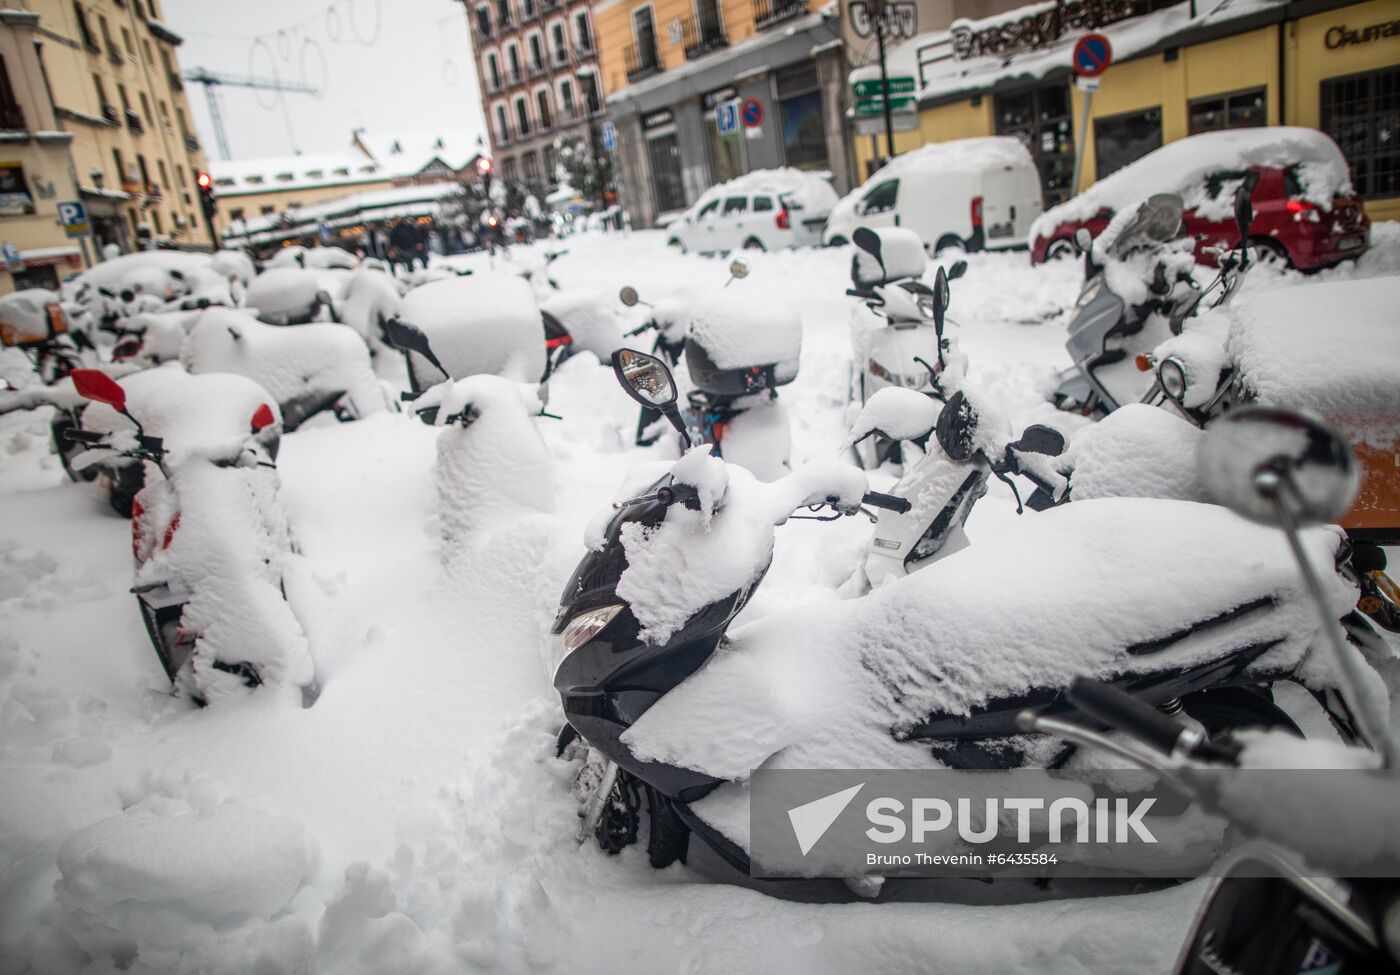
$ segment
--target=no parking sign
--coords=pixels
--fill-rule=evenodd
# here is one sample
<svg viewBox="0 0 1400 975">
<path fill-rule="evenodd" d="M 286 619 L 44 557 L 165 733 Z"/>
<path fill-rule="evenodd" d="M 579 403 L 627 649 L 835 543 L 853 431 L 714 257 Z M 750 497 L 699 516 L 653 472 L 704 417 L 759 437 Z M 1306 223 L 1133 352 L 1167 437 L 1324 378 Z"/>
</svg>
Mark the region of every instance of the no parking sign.
<svg viewBox="0 0 1400 975">
<path fill-rule="evenodd" d="M 1073 69 L 1082 77 L 1098 77 L 1110 66 L 1112 59 L 1111 45 L 1107 37 L 1098 33 L 1090 33 L 1081 38 L 1075 45 L 1073 53 Z"/>
</svg>

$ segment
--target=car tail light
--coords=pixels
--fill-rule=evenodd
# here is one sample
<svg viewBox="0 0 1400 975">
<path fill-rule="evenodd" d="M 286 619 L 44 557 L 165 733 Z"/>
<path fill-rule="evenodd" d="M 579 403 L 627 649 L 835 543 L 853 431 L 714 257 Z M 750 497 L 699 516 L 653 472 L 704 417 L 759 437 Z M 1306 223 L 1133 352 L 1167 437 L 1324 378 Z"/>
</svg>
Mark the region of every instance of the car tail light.
<svg viewBox="0 0 1400 975">
<path fill-rule="evenodd" d="M 775 222 L 778 229 L 782 230 L 786 230 L 790 229 L 790 217 L 788 209 L 783 209 L 778 211 L 775 218 Z"/>
<path fill-rule="evenodd" d="M 1302 199 L 1291 198 L 1287 201 L 1286 206 L 1287 211 L 1292 214 L 1295 221 L 1300 222 L 1305 219 L 1314 222 L 1318 222 L 1320 218 L 1317 206 Z"/>
<path fill-rule="evenodd" d="M 983 226 L 983 196 L 977 196 L 972 198 L 971 203 L 971 226 L 975 230 Z"/>
</svg>

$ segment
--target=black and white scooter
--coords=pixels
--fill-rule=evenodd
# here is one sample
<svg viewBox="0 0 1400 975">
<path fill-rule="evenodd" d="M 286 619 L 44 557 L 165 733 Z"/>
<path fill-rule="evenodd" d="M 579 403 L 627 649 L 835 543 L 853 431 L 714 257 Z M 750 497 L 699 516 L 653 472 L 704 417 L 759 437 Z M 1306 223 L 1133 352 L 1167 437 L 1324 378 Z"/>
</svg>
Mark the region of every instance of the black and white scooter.
<svg viewBox="0 0 1400 975">
<path fill-rule="evenodd" d="M 727 653 L 717 654 L 731 623 L 752 598 L 772 558 L 772 530 L 803 507 L 830 508 L 836 517 L 857 513 L 863 505 L 908 511 L 906 500 L 868 492 L 863 474 L 851 466 L 806 466 L 773 484 L 761 484 L 739 469 L 694 449 L 636 497 L 621 501 L 566 585 L 552 632 L 550 669 L 568 724 L 561 736 L 561 751 L 580 736 L 591 749 L 578 781 L 584 832 L 612 852 L 636 840 L 645 803 L 650 861 L 660 867 L 685 857 L 690 832 L 734 866 L 748 870 L 746 839 L 695 811 L 701 801 L 748 802 L 739 780 L 778 755 L 802 748 L 800 767 L 846 768 L 856 746 L 908 767 L 1004 768 L 1061 762 L 1068 753 L 1021 739 L 1016 717 L 1030 706 L 1051 717 L 1075 713 L 1063 690 L 1074 673 L 1087 671 L 1166 711 L 1184 709 L 1209 734 L 1241 726 L 1292 727 L 1292 721 L 1269 700 L 1268 687 L 1298 674 L 1316 634 L 1300 627 L 1296 600 L 1279 573 L 1256 558 L 1262 532 L 1248 525 L 1222 532 L 1218 517 L 1203 527 L 1202 506 L 1168 501 L 1086 502 L 1044 513 L 1027 526 L 1059 527 L 1057 559 L 1076 566 L 1140 562 L 1154 592 L 1180 585 L 1199 595 L 1190 604 L 1121 622 L 1145 579 L 1117 571 L 1083 582 L 1069 619 L 1047 620 L 1027 646 L 997 646 L 1007 665 L 984 673 L 967 663 L 965 646 L 942 632 L 957 618 L 981 619 L 1006 584 L 1003 567 L 1033 560 L 1045 539 L 1007 534 L 994 562 L 980 557 L 969 594 L 960 601 L 947 588 L 955 559 L 819 613 L 807 606 L 755 622 L 732 636 Z M 674 379 L 661 359 L 622 349 L 613 364 L 624 389 L 683 431 Z M 1218 556 L 1193 564 L 1190 580 L 1165 574 L 1129 526 L 1140 511 L 1182 546 L 1209 546 Z M 814 687 L 795 697 L 777 687 L 765 694 L 765 663 L 791 650 L 798 670 L 822 686 L 812 713 L 772 714 L 774 705 L 803 709 Z M 1032 592 L 1042 605 L 1066 608 L 1063 579 L 1021 579 L 1014 597 L 1022 609 Z M 680 588 L 680 564 L 706 558 L 727 564 L 707 567 L 704 599 L 697 583 Z M 919 707 L 946 689 L 950 673 L 969 683 L 947 706 Z M 872 696 L 856 710 L 820 704 L 844 695 Z M 718 714 L 736 695 L 762 703 Z M 1201 584 L 1202 565 L 1234 581 Z M 1337 541 L 1321 534 L 1306 541 L 1320 553 Z M 943 623 L 914 624 L 934 604 Z M 813 655 L 823 642 L 837 648 L 835 657 Z"/>
</svg>

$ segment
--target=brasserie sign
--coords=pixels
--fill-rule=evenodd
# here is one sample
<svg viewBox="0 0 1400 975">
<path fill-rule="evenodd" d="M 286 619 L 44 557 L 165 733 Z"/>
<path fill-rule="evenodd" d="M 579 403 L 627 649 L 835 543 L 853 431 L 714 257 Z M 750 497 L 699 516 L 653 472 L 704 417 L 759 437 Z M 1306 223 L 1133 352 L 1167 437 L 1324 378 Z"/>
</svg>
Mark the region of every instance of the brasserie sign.
<svg viewBox="0 0 1400 975">
<path fill-rule="evenodd" d="M 1068 33 L 1091 31 L 1130 18 L 1137 13 L 1136 0 L 1058 0 L 1054 5 L 1031 15 L 974 30 L 967 21 L 955 22 L 950 29 L 956 58 L 962 60 L 985 56 L 1004 56 L 1047 46 Z"/>
</svg>

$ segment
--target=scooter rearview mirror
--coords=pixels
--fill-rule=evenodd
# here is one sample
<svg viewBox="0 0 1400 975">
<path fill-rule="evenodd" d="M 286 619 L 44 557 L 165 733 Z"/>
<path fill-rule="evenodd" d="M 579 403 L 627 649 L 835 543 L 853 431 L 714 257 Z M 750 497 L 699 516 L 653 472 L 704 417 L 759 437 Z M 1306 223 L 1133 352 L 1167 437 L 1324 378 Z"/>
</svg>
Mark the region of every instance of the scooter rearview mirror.
<svg viewBox="0 0 1400 975">
<path fill-rule="evenodd" d="M 865 227 L 859 227 L 852 234 L 852 243 L 860 249 L 870 254 L 883 269 L 884 266 L 882 255 L 882 243 L 879 235 L 869 228 Z"/>
<path fill-rule="evenodd" d="M 729 266 L 731 278 L 743 279 L 747 277 L 750 272 L 750 268 L 747 262 L 742 258 L 735 258 Z"/>
<path fill-rule="evenodd" d="M 1035 424 L 1026 428 L 1021 437 L 1009 446 L 1019 453 L 1036 453 L 1048 456 L 1058 456 L 1063 453 L 1066 443 L 1064 436 L 1059 431 L 1040 424 Z"/>
<path fill-rule="evenodd" d="M 1240 239 L 1240 245 L 1242 249 L 1246 248 L 1250 229 L 1253 222 L 1252 194 L 1254 187 L 1258 180 L 1258 174 L 1250 171 L 1241 182 L 1235 193 L 1234 208 L 1234 217 Z"/>
<path fill-rule="evenodd" d="M 658 357 L 627 348 L 614 350 L 612 361 L 614 373 L 625 392 L 643 407 L 660 411 L 682 435 L 687 447 L 692 445 L 676 404 L 678 394 L 674 379 L 667 365 Z"/>
<path fill-rule="evenodd" d="M 1251 407 L 1234 410 L 1211 425 L 1201 443 L 1200 464 L 1208 495 L 1216 502 L 1249 519 L 1275 527 L 1302 526 L 1334 522 L 1349 509 L 1358 489 L 1359 475 L 1351 449 L 1341 437 L 1319 421 L 1301 413 L 1269 407 Z"/>
<path fill-rule="evenodd" d="M 95 369 L 81 368 L 73 370 L 70 374 L 76 390 L 82 397 L 97 402 L 104 403 L 120 413 L 126 414 L 126 397 L 125 390 L 107 374 Z"/>
<path fill-rule="evenodd" d="M 626 307 L 633 307 L 640 303 L 640 298 L 636 289 L 630 286 L 624 286 L 619 293 L 619 299 Z"/>
<path fill-rule="evenodd" d="M 958 260 L 948 269 L 948 277 L 949 281 L 958 279 L 964 276 L 968 269 L 968 263 L 964 260 Z"/>
<path fill-rule="evenodd" d="M 401 351 L 412 351 L 421 355 L 445 376 L 450 378 L 451 374 L 440 362 L 433 351 L 426 335 L 416 326 L 397 317 L 392 317 L 383 323 L 383 330 L 388 343 Z"/>
<path fill-rule="evenodd" d="M 944 331 L 944 322 L 947 308 L 950 302 L 950 289 L 946 272 L 940 267 L 936 276 L 933 291 L 933 314 L 937 336 L 941 341 Z M 941 364 L 942 356 L 942 351 L 940 346 L 939 358 Z"/>
</svg>

